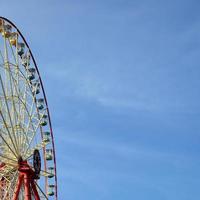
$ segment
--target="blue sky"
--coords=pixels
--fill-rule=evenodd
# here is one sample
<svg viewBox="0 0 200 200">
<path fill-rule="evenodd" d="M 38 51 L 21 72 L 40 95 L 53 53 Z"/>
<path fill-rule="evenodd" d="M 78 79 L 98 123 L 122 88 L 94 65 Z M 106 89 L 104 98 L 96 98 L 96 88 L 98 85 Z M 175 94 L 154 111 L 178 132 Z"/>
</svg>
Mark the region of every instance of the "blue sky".
<svg viewBox="0 0 200 200">
<path fill-rule="evenodd" d="M 200 173 L 199 169 L 200 161 L 200 54 L 200 2 L 196 0 L 167 0 L 142 0 L 138 1 L 132 0 L 93 0 L 38 1 L 6 1 L 2 0 L 0 6 L 1 15 L 10 19 L 19 27 L 29 43 L 37 61 L 43 80 L 47 95 L 53 124 L 56 145 L 59 186 L 59 199 L 64 200 L 161 200 L 194 200 L 200 198 Z"/>
</svg>

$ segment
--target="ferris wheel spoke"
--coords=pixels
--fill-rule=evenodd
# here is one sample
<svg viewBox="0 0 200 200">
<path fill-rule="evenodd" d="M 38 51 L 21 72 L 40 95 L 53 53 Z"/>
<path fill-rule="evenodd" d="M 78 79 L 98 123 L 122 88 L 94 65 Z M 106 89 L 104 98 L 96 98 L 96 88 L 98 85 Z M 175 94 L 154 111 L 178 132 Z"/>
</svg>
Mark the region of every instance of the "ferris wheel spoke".
<svg viewBox="0 0 200 200">
<path fill-rule="evenodd" d="M 48 200 L 48 198 L 41 188 L 37 183 L 36 181 L 34 182 L 37 188 L 38 188 L 40 193 L 41 193 L 42 197 L 43 197 L 47 200 Z"/>
<path fill-rule="evenodd" d="M 33 135 L 32 136 L 30 141 L 29 142 L 28 146 L 25 151 L 25 155 L 26 154 L 31 145 L 31 144 L 33 141 L 33 140 L 37 133 L 37 131 L 40 126 L 40 124 L 43 119 L 41 117 L 39 121 L 35 127 L 35 130 Z M 44 111 L 43 114 L 40 116 L 43 116 L 45 113 Z M 44 146 L 46 146 L 45 144 Z M 36 146 L 36 148 L 37 148 L 37 147 Z"/>
<path fill-rule="evenodd" d="M 23 93 L 24 93 L 24 97 L 22 98 L 20 98 L 20 91 L 19 91 L 16 89 L 17 92 L 19 97 L 21 100 L 22 103 L 23 101 L 25 111 L 23 112 L 25 116 L 25 113 L 27 112 L 24 112 L 28 110 L 26 104 L 28 105 L 32 108 L 28 109 L 30 110 L 29 113 L 32 113 L 30 114 L 29 115 L 29 116 L 33 115 L 32 112 L 33 112 L 33 110 L 35 102 L 36 96 L 35 91 L 34 93 L 30 93 L 27 89 L 28 89 L 27 85 L 29 85 L 29 84 L 26 78 L 27 74 L 25 76 L 24 73 L 20 70 L 19 70 L 22 75 L 21 76 L 21 77 L 25 83 L 24 86 L 25 84 L 25 89 Z M 28 100 L 27 102 L 27 97 L 30 96 L 31 98 L 31 104 L 29 105 Z M 17 84 L 15 79 L 14 81 L 15 85 L 16 88 L 16 86 L 18 83 Z M 31 121 L 29 120 L 28 125 Z M 29 119 L 32 119 L 30 117 L 29 117 Z M 26 118 L 24 117 L 23 117 L 24 119 Z M 13 76 L 12 77 L 14 80 Z M 35 112 L 37 113 L 36 110 Z M 30 87 L 29 88 L 30 90 Z"/>
<path fill-rule="evenodd" d="M 1 86 L 5 100 L 5 103 L 9 119 L 11 127 L 12 128 L 14 141 L 13 141 L 9 130 L 9 134 L 11 141 L 12 139 L 13 145 L 14 145 L 16 149 L 15 149 L 17 153 L 19 152 L 17 144 L 17 140 L 16 138 L 14 129 L 13 124 L 11 117 L 11 115 L 8 104 L 6 95 L 4 86 L 3 81 L 1 75 L 0 76 L 0 80 Z M 2 113 L 1 112 L 2 117 L 6 127 L 7 127 L 7 124 L 4 118 L 3 117 Z"/>
<path fill-rule="evenodd" d="M 28 117 L 29 117 L 28 123 L 26 127 L 26 134 L 27 134 L 30 127 L 30 125 L 31 125 L 33 129 L 34 129 L 34 128 L 31 122 L 32 122 L 32 121 L 34 117 L 36 113 L 37 115 L 36 111 L 33 110 L 33 105 L 35 104 L 31 105 L 31 107 L 30 112 Z"/>
<path fill-rule="evenodd" d="M 16 165 L 17 161 L 18 160 L 14 160 L 14 159 L 2 154 L 0 154 L 1 162 L 6 163 L 4 164 L 9 164 L 13 166 L 15 162 Z M 11 162 L 12 162 L 12 163 L 11 164 Z"/>
<path fill-rule="evenodd" d="M 15 126 L 19 125 L 17 123 L 18 120 L 19 122 L 19 115 L 16 109 L 16 104 L 14 100 L 14 98 L 13 85 L 11 79 L 11 75 L 9 76 L 10 82 L 11 93 L 11 97 L 12 101 L 11 99 L 12 103 L 12 110 L 10 110 L 14 112 L 12 113 L 13 115 L 14 120 L 13 118 L 13 120 L 15 124 Z M 18 149 L 19 147 L 19 142 L 17 138 L 18 138 L 16 134 L 16 141 Z M 13 127 L 13 133 L 14 135 L 18 132 L 16 130 L 15 132 Z M 19 152 L 19 149 L 18 150 Z"/>
<path fill-rule="evenodd" d="M 23 155 L 26 150 L 27 149 L 25 149 L 28 144 L 30 144 L 30 142 L 32 139 L 31 133 L 33 135 L 34 135 L 36 130 L 36 128 L 35 128 L 33 123 L 29 123 L 33 121 L 34 117 L 34 116 L 32 113 L 31 115 L 28 113 L 27 112 L 28 116 L 27 117 L 29 118 L 28 123 L 29 125 L 25 128 L 24 135 L 26 137 L 27 141 L 26 145 L 24 142 L 23 151 Z M 31 124 L 31 128 L 30 126 Z"/>
<path fill-rule="evenodd" d="M 30 113 L 31 117 L 29 117 L 29 118 L 26 129 L 28 132 L 29 127 L 31 124 L 32 117 L 34 114 L 34 110 L 35 100 L 35 96 L 32 96 L 32 101 L 31 99 L 32 102 L 30 108 Z"/>
<path fill-rule="evenodd" d="M 33 109 L 32 106 L 34 106 L 35 102 L 35 95 L 31 92 L 29 91 L 33 90 L 31 88 L 31 84 L 29 80 L 27 78 L 28 74 L 28 70 L 25 71 L 25 75 L 19 68 L 19 71 L 23 77 L 24 85 L 24 89 L 23 93 L 24 95 L 23 97 L 25 104 L 28 104 L 22 108 L 22 120 L 20 120 L 24 122 L 25 125 L 26 115 L 27 108 L 26 110 L 26 108 L 29 103 L 30 100 L 32 105 L 29 112 L 30 113 L 28 117 L 29 119 L 28 125 L 27 125 L 29 128 L 29 123 L 31 122 L 30 119 L 31 119 L 30 117 L 32 114 Z M 29 51 L 29 50 L 25 53 L 30 54 Z M 28 100 L 28 97 L 32 98 Z"/>
<path fill-rule="evenodd" d="M 23 81 L 25 82 L 24 87 L 25 87 L 23 93 L 24 95 L 20 97 L 19 95 L 19 100 L 21 103 L 21 105 L 19 109 L 21 114 L 21 124 L 23 124 L 24 125 L 23 132 L 23 133 L 20 138 L 20 145 L 22 148 L 22 152 L 25 150 L 23 150 L 24 148 L 23 143 L 24 145 L 23 139 L 25 138 L 27 142 L 29 141 L 28 138 L 26 131 L 27 127 L 26 129 L 27 124 L 25 125 L 25 121 L 27 118 L 30 119 L 32 118 L 32 114 L 29 108 L 29 104 L 27 100 L 28 94 L 27 90 L 28 88 L 29 83 L 27 81 L 25 77 L 23 77 Z M 31 94 L 30 97 L 32 97 Z M 31 125 L 32 127 L 32 124 Z"/>
<path fill-rule="evenodd" d="M 24 123 L 25 122 L 25 118 L 26 114 L 25 115 L 27 108 L 26 110 L 27 105 L 27 88 L 29 84 L 25 84 L 24 89 L 24 97 L 23 95 L 24 103 L 24 107 L 23 105 L 21 109 L 22 115 L 21 123 L 22 121 Z M 24 135 L 22 136 L 21 137 L 21 141 L 20 142 L 22 143 L 20 143 L 22 146 L 22 151 L 24 151 L 23 143 L 23 139 Z M 26 77 L 27 75 L 27 70 L 26 72 Z M 25 136 L 27 140 L 27 136 L 25 135 Z M 22 132 L 25 134 L 25 132 L 26 131 Z M 26 79 L 25 80 L 26 82 Z"/>
<path fill-rule="evenodd" d="M 5 59 L 4 59 L 1 49 L 0 51 L 0 56 L 3 62 L 4 63 L 5 63 Z"/>
<path fill-rule="evenodd" d="M 3 179 L 8 182 L 10 182 L 10 179 L 9 179 L 11 172 L 12 169 L 13 171 L 13 168 L 7 168 L 9 167 L 6 168 L 2 171 L 0 173 L 0 179 L 2 180 Z"/>
<path fill-rule="evenodd" d="M 9 176 L 10 178 L 10 174 L 11 176 L 16 170 L 17 172 L 17 167 L 16 166 L 14 167 L 10 165 L 6 164 L 1 168 L 0 172 L 1 176 L 1 178 L 4 178 L 8 181 L 10 181 Z"/>
<path fill-rule="evenodd" d="M 44 141 L 41 142 L 37 144 L 36 143 L 36 147 L 35 145 L 31 150 L 29 147 L 25 154 L 26 155 L 26 159 L 28 159 L 32 156 L 35 149 L 40 150 L 50 143 L 50 141 L 48 142 L 42 142 Z"/>
<path fill-rule="evenodd" d="M 7 186 L 4 198 L 2 199 L 5 200 L 6 200 L 9 195 L 10 200 L 11 199 L 14 193 L 14 189 L 17 182 L 18 177 L 17 173 L 18 174 L 17 170 L 11 177 L 12 177 L 11 181 L 8 181 L 7 185 L 6 183 Z"/>
<path fill-rule="evenodd" d="M 7 68 L 6 68 L 9 73 L 6 74 L 9 74 L 10 86 L 10 88 L 12 96 L 14 96 L 14 95 L 19 89 L 20 88 L 16 86 L 15 78 L 13 77 L 13 73 L 11 69 L 11 65 L 15 67 L 15 72 L 17 75 L 17 81 L 19 78 L 19 68 L 18 63 L 17 48 L 14 54 L 14 51 L 11 44 L 10 40 L 8 40 L 10 49 L 11 49 L 11 51 L 15 64 L 10 63 L 8 59 L 8 56 L 6 58 L 7 62 L 9 62 L 9 64 Z M 19 120 L 20 107 L 21 105 L 18 101 L 19 112 L 17 112 L 15 103 L 13 98 L 12 97 L 12 102 L 14 113 L 14 117 L 13 115 L 15 122 L 16 125 L 19 124 L 20 118 Z M 16 45 L 18 40 L 18 35 L 16 34 L 15 33 Z M 21 137 L 17 137 L 18 147 L 19 145 L 19 138 Z M 14 83 L 15 87 L 14 92 L 13 90 L 13 86 L 12 86 Z M 6 48 L 7 50 L 7 43 L 5 43 Z M 5 54 L 8 55 L 7 53 Z M 16 52 L 16 56 L 15 54 Z"/>
<path fill-rule="evenodd" d="M 26 128 L 23 129 L 23 134 L 22 141 L 25 137 L 26 143 L 22 143 L 21 141 L 22 153 L 24 150 L 24 144 L 25 146 L 28 142 L 29 144 L 30 138 L 28 136 L 28 132 L 33 132 L 34 131 L 34 127 L 32 123 L 31 125 L 33 129 L 32 128 L 32 131 L 30 127 Z M 30 121 L 32 118 L 32 114 L 31 116 L 28 110 L 28 109 L 24 103 L 24 107 L 26 111 L 27 115 L 27 116 L 29 119 Z M 23 124 L 22 122 L 22 127 L 24 125 L 25 126 L 24 122 Z"/>
<path fill-rule="evenodd" d="M 27 106 L 25 102 L 27 102 L 23 100 L 20 96 L 21 96 L 20 93 L 20 92 L 17 88 L 16 80 L 11 73 L 12 80 L 13 79 L 15 90 L 17 94 L 16 94 L 18 98 L 19 103 L 20 101 L 19 105 L 23 104 L 22 105 L 24 106 L 21 106 L 25 109 L 23 109 L 25 114 L 26 112 L 28 116 L 30 119 L 31 117 L 31 115 L 29 113 L 29 108 L 28 110 Z M 15 111 L 16 115 L 18 115 L 20 114 L 20 112 L 19 110 L 19 114 L 18 114 L 16 108 Z M 20 120 L 21 121 L 23 120 L 18 117 L 18 122 L 17 122 L 18 124 Z M 23 131 L 26 137 L 26 135 L 24 131 L 25 130 L 24 129 L 21 130 Z M 23 140 L 23 138 L 20 138 L 20 140 Z M 27 137 L 26 138 L 27 140 Z"/>
<path fill-rule="evenodd" d="M 18 97 L 18 111 L 17 109 L 15 105 L 16 104 L 13 104 L 14 110 L 16 114 L 17 118 L 16 124 L 20 124 L 22 120 L 19 116 L 20 116 L 21 111 L 21 102 L 22 102 L 24 102 L 20 97 L 20 92 L 18 87 L 17 86 L 15 78 L 12 76 L 13 82 L 14 82 L 14 86 L 16 94 Z M 22 140 L 23 140 L 21 135 L 22 135 L 21 133 L 18 137 L 18 146 L 21 146 Z M 24 132 L 24 128 L 20 129 L 23 131 L 21 132 Z M 20 103 L 20 99 L 21 101 Z"/>
<path fill-rule="evenodd" d="M 30 125 L 31 126 L 33 130 L 34 128 L 35 130 L 34 125 L 32 121 L 34 118 L 34 117 L 37 113 L 37 111 L 34 106 L 35 106 L 35 99 L 36 97 L 28 91 L 26 85 L 29 85 L 27 84 L 29 83 L 25 84 L 25 88 L 24 95 L 23 100 L 24 98 L 24 105 L 22 113 L 23 117 L 22 120 L 24 123 L 25 125 L 25 121 L 26 117 L 25 116 L 29 117 L 28 118 L 28 120 L 27 125 L 25 129 L 26 131 L 25 135 L 27 135 L 30 129 Z M 31 105 L 27 100 L 28 96 L 32 99 L 28 100 L 31 101 Z M 36 120 L 39 118 L 35 117 L 35 121 Z M 26 78 L 25 81 L 27 82 Z"/>
<path fill-rule="evenodd" d="M 17 153 L 15 145 L 13 142 L 11 135 L 10 137 L 10 132 L 8 128 L 2 113 L 0 109 L 0 114 L 4 122 L 4 124 L 7 130 L 8 134 L 10 138 L 10 142 L 11 141 L 14 148 L 16 152 L 13 151 L 12 147 L 8 144 L 7 140 L 3 137 L 1 133 L 0 132 L 0 136 L 4 142 L 8 147 L 15 157 L 18 158 L 17 154 L 15 153 Z"/>
<path fill-rule="evenodd" d="M 27 150 L 29 148 L 32 141 L 34 137 L 37 132 L 38 127 L 41 120 L 42 119 L 38 120 L 38 115 L 36 108 L 35 110 L 34 108 L 34 104 L 35 102 L 33 98 L 32 101 L 32 102 L 30 110 L 31 116 L 29 118 L 26 129 L 26 134 L 28 134 L 28 133 L 30 129 L 30 124 L 32 127 L 33 131 L 30 131 L 31 132 L 33 133 L 29 142 L 28 148 L 26 150 L 25 148 L 25 154 Z M 38 121 L 38 124 L 36 125 L 35 126 L 32 122 L 33 120 Z M 35 117 L 36 115 L 37 117 Z"/>
<path fill-rule="evenodd" d="M 2 37 L 4 38 L 4 59 L 5 71 L 4 69 L 5 75 L 5 90 L 6 88 L 5 94 L 7 94 L 8 90 L 7 92 L 8 86 L 8 82 L 7 84 L 8 79 L 7 81 L 8 77 L 8 74 L 6 68 L 7 70 L 8 60 L 8 51 L 7 46 L 6 37 Z M 3 27 L 3 31 L 5 32 L 4 25 Z"/>
<path fill-rule="evenodd" d="M 7 140 L 3 137 L 1 133 L 0 132 L 0 136 L 4 142 L 6 144 L 13 154 L 14 156 L 15 154 L 16 159 L 18 157 L 17 154 L 17 150 L 15 145 L 13 141 L 9 130 L 6 123 L 3 115 L 1 110 L 0 109 L 0 114 L 4 122 L 4 126 L 5 126 L 9 136 L 9 138 L 15 150 L 15 153 L 12 148 L 8 143 Z"/>
<path fill-rule="evenodd" d="M 19 68 L 19 61 L 17 49 L 18 45 L 18 36 L 17 34 L 16 42 L 15 55 L 16 53 L 15 59 L 16 57 L 16 67 L 15 71 L 16 77 L 16 81 L 14 81 L 15 86 L 15 90 L 17 94 L 20 93 L 19 82 L 20 77 Z M 21 103 L 18 95 L 18 113 L 21 113 Z M 22 137 L 20 134 L 19 139 L 19 145 L 21 146 L 22 141 Z M 19 120 L 18 123 L 19 124 L 21 119 L 20 118 L 19 116 L 18 119 Z"/>
<path fill-rule="evenodd" d="M 17 57 L 14 52 L 13 48 L 10 42 L 11 41 L 7 41 L 9 42 L 9 46 L 11 50 L 13 59 L 14 59 L 15 63 L 17 63 L 16 57 Z"/>
<path fill-rule="evenodd" d="M 11 67 L 8 56 L 8 49 L 6 37 L 4 37 L 5 43 L 5 54 L 6 62 L 7 64 L 5 68 L 5 72 L 7 76 L 7 80 L 10 87 L 11 98 L 12 104 L 11 111 L 8 113 L 9 115 L 9 118 L 13 118 L 13 122 L 14 122 L 16 126 L 17 124 L 17 119 L 15 118 L 18 118 L 18 113 L 16 111 L 16 107 L 15 102 L 13 96 L 14 98 L 14 93 L 15 89 L 13 92 L 14 87 L 13 86 L 13 81 Z M 17 149 L 19 147 L 17 134 L 15 138 L 15 133 L 16 135 L 17 131 L 14 131 L 13 124 L 12 124 L 11 124 L 13 131 L 14 138 L 16 139 L 16 140 Z M 10 46 L 11 50 L 12 54 L 14 58 L 15 64 L 16 62 L 16 61 L 13 51 L 12 47 Z M 9 45 L 10 45 L 10 41 L 8 39 Z M 6 95 L 6 91 L 5 89 L 5 93 Z M 13 115 L 10 114 L 11 112 Z M 12 119 L 11 122 L 12 123 Z M 18 150 L 19 152 L 19 149 Z"/>
<path fill-rule="evenodd" d="M 29 129 L 30 124 L 31 125 L 33 129 L 33 125 L 34 124 L 30 123 L 32 119 L 33 116 L 32 115 L 34 114 L 30 115 L 28 110 L 29 110 L 26 105 L 25 103 L 20 97 L 19 90 L 18 92 L 16 88 L 17 94 L 19 101 L 21 101 L 22 105 L 23 103 L 24 111 L 25 109 L 24 114 L 25 112 L 26 110 L 27 116 L 28 114 L 29 120 L 26 134 L 24 131 L 24 129 L 21 130 L 24 132 L 25 137 L 27 141 L 28 143 L 29 141 L 27 139 L 27 133 Z M 13 77 L 12 74 L 11 76 L 14 81 L 14 87 L 16 87 L 16 81 Z M 16 116 L 18 114 L 16 108 L 15 110 Z M 32 107 L 34 105 L 32 102 Z M 31 109 L 31 113 L 32 111 L 34 109 Z M 19 117 L 18 118 L 19 120 Z"/>
</svg>

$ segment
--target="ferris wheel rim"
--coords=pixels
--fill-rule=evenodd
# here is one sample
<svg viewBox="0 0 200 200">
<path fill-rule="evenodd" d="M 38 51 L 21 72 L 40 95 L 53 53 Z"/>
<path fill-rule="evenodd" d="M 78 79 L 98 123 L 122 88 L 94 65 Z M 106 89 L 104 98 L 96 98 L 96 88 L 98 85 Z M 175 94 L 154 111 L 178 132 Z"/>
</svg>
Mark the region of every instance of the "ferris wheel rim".
<svg viewBox="0 0 200 200">
<path fill-rule="evenodd" d="M 52 141 L 51 139 L 53 154 L 53 159 L 55 170 L 54 168 L 55 174 L 55 178 L 54 176 L 55 184 L 55 196 L 56 200 L 58 198 L 57 183 L 57 169 L 56 160 L 55 147 L 53 131 L 52 127 L 50 111 L 49 110 L 46 94 L 44 88 L 44 87 L 41 76 L 39 71 L 38 66 L 32 52 L 30 47 L 28 43 L 23 35 L 16 25 L 10 20 L 5 17 L 0 16 L 0 20 L 1 19 L 7 22 L 13 26 L 17 31 L 18 33 L 21 37 L 23 41 L 28 49 L 33 62 L 38 75 L 38 77 L 40 82 L 43 95 L 46 106 L 46 110 L 47 112 L 49 125 L 51 137 Z"/>
</svg>

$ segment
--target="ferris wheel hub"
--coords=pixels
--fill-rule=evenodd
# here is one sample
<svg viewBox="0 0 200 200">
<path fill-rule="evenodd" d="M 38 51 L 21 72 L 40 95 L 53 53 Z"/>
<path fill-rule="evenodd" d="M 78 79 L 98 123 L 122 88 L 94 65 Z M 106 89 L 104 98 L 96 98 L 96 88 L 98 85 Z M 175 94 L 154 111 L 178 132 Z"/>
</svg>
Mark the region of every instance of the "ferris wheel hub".
<svg viewBox="0 0 200 200">
<path fill-rule="evenodd" d="M 18 164 L 20 164 L 23 160 L 22 156 L 19 156 L 18 159 Z"/>
</svg>

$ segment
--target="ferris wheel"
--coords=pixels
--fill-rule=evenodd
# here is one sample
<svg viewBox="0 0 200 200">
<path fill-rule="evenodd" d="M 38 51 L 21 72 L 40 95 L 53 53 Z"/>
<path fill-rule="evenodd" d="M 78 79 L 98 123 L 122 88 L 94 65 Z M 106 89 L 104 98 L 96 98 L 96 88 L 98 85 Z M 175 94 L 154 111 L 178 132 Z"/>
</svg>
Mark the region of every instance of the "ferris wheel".
<svg viewBox="0 0 200 200">
<path fill-rule="evenodd" d="M 17 27 L 10 21 L 4 17 L 0 17 L 0 199 L 3 200 L 51 200 L 57 200 L 57 189 L 56 160 L 53 135 L 48 107 L 42 82 L 35 60 L 29 47 L 25 39 Z"/>
</svg>

